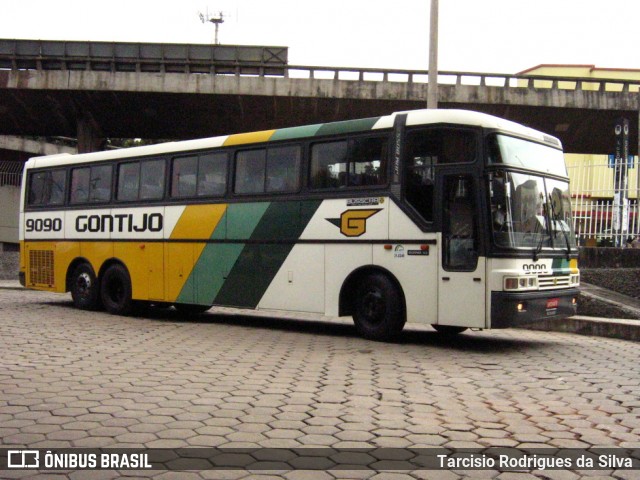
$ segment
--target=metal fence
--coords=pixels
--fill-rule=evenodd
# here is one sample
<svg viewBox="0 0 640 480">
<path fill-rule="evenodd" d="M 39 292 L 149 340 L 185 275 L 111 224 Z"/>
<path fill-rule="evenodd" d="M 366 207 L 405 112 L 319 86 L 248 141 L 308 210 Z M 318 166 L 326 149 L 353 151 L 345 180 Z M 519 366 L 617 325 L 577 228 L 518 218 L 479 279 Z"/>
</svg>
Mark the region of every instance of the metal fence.
<svg viewBox="0 0 640 480">
<path fill-rule="evenodd" d="M 572 202 L 576 234 L 581 245 L 590 246 L 625 246 L 631 241 L 640 237 L 640 228 L 638 202 L 638 161 L 637 157 L 625 164 L 617 163 L 614 159 L 604 155 L 589 155 L 579 156 L 567 155 L 567 167 L 571 182 Z M 626 185 L 626 191 L 614 188 L 616 183 Z M 627 181 L 621 178 L 626 172 Z"/>
<path fill-rule="evenodd" d="M 0 161 L 0 186 L 20 186 L 23 174 L 23 170 L 25 163 L 17 161 Z"/>
</svg>

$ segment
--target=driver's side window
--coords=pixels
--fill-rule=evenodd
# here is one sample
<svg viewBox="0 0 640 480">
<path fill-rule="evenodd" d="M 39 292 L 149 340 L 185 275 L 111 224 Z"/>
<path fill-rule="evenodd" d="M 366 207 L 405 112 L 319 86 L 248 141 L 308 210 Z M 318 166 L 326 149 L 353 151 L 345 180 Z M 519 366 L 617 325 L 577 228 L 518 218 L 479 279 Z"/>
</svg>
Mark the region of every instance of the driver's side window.
<svg viewBox="0 0 640 480">
<path fill-rule="evenodd" d="M 449 127 L 432 127 L 411 130 L 406 134 L 404 169 L 405 201 L 426 221 L 431 223 L 434 219 L 434 189 L 436 166 L 441 165 L 447 165 L 473 162 L 476 158 L 477 135 L 473 129 L 461 129 Z"/>
</svg>

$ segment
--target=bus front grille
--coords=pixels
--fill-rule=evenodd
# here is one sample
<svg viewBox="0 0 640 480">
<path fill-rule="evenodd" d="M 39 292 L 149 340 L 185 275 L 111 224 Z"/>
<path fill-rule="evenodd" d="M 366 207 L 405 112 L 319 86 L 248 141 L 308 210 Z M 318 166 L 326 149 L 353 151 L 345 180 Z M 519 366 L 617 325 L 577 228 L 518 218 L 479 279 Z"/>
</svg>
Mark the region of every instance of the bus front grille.
<svg viewBox="0 0 640 480">
<path fill-rule="evenodd" d="M 54 258 L 53 251 L 45 250 L 31 250 L 29 253 L 29 283 L 33 285 L 45 285 L 50 287 L 54 285 Z"/>
<path fill-rule="evenodd" d="M 570 286 L 570 276 L 568 275 L 555 276 L 551 275 L 542 275 L 538 277 L 539 289 L 544 290 L 558 288 L 565 288 Z"/>
</svg>

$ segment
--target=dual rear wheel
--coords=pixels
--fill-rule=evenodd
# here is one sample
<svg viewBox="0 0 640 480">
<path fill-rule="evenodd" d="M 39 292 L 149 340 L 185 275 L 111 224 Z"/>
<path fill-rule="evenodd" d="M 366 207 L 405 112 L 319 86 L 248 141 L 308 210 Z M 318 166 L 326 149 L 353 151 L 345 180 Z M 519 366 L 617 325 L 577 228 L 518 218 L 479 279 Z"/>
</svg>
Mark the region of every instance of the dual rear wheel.
<svg viewBox="0 0 640 480">
<path fill-rule="evenodd" d="M 77 308 L 85 310 L 97 310 L 102 307 L 111 314 L 126 315 L 131 313 L 133 305 L 131 281 L 127 270 L 122 264 L 113 264 L 106 269 L 99 281 L 90 264 L 81 262 L 74 270 L 70 282 L 70 290 L 74 304 Z"/>
<path fill-rule="evenodd" d="M 109 266 L 98 280 L 90 264 L 86 263 L 81 263 L 73 270 L 70 286 L 71 293 L 74 304 L 77 308 L 85 310 L 97 310 L 103 307 L 108 312 L 115 315 L 126 315 L 131 314 L 135 306 L 135 302 L 132 298 L 132 288 L 131 279 L 127 269 L 123 265 L 116 263 Z M 182 313 L 190 315 L 195 315 L 205 312 L 210 306 L 183 304 L 175 304 L 176 309 Z M 161 304 L 166 307 L 171 304 Z"/>
</svg>

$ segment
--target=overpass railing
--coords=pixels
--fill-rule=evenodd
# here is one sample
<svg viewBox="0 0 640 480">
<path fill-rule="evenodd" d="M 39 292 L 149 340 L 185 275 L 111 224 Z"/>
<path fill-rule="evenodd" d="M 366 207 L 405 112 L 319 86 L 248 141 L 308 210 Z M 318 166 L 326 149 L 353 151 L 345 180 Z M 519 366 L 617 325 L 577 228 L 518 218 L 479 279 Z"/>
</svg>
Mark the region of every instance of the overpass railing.
<svg viewBox="0 0 640 480">
<path fill-rule="evenodd" d="M 464 85 L 486 87 L 523 88 L 566 90 L 578 90 L 604 92 L 640 92 L 640 80 L 634 80 L 584 77 L 562 77 L 543 75 L 490 73 L 472 72 L 438 71 L 438 85 Z M 417 83 L 428 83 L 428 70 L 422 70 L 384 69 L 288 65 L 285 72 L 289 78 L 298 78 L 367 81 Z"/>
<path fill-rule="evenodd" d="M 0 69 L 35 70 L 88 70 L 117 72 L 174 73 L 214 73 L 253 75 L 285 75 L 284 68 L 288 61 L 288 47 L 190 44 L 127 43 L 123 42 L 20 40 L 0 39 Z"/>
<path fill-rule="evenodd" d="M 288 65 L 288 47 L 190 44 L 173 44 L 73 41 L 25 40 L 0 39 L 0 69 L 11 70 L 78 70 L 151 73 L 174 73 L 296 78 L 341 80 L 367 82 L 398 82 L 412 84 L 428 84 L 428 71 L 420 70 Z M 562 77 L 522 74 L 439 71 L 438 84 L 443 85 L 535 89 L 633 93 L 640 92 L 640 80 L 634 80 L 582 77 Z"/>
</svg>

